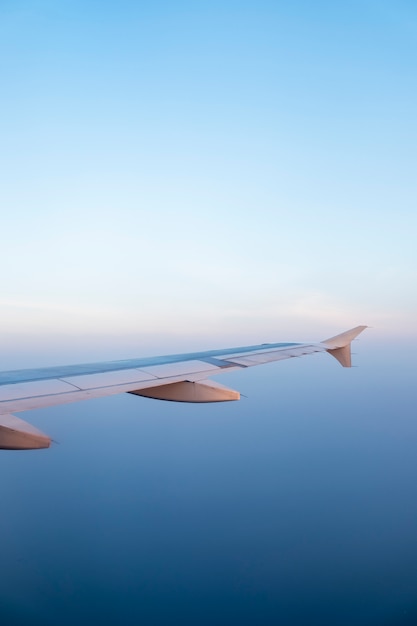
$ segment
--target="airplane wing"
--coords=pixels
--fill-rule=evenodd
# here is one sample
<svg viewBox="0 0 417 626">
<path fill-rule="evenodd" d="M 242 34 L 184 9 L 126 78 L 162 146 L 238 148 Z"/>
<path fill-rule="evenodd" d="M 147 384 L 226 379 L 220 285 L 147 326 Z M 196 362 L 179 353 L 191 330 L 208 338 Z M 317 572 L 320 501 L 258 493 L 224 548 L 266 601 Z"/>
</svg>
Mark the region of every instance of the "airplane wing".
<svg viewBox="0 0 417 626">
<path fill-rule="evenodd" d="M 184 354 L 117 361 L 0 372 L 0 449 L 33 449 L 49 447 L 52 439 L 12 413 L 126 392 L 155 399 L 183 402 L 216 402 L 236 400 L 240 398 L 239 392 L 227 388 L 214 381 L 206 380 L 211 376 L 270 362 L 326 351 L 333 356 L 345 367 L 351 367 L 351 341 L 367 327 L 359 326 L 319 343 L 273 343 Z"/>
</svg>

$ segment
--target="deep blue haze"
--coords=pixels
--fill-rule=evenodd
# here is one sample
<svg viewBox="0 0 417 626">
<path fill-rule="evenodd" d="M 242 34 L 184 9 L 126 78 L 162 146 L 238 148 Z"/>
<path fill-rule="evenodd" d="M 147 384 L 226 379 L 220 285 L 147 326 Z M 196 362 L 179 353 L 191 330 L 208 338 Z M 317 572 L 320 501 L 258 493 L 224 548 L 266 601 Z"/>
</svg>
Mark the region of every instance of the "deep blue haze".
<svg viewBox="0 0 417 626">
<path fill-rule="evenodd" d="M 127 395 L 27 413 L 26 417 L 61 443 L 46 451 L 1 453 L 0 460 L 2 479 L 0 531 L 3 540 L 0 576 L 0 621 L 9 625 L 168 624 L 350 625 L 415 624 L 417 619 L 417 502 L 415 496 L 417 430 L 414 346 L 377 344 L 365 338 L 356 345 L 358 369 L 345 370 L 326 355 L 317 355 L 223 375 L 220 380 L 249 396 L 236 403 L 200 406 L 159 402 Z"/>
</svg>

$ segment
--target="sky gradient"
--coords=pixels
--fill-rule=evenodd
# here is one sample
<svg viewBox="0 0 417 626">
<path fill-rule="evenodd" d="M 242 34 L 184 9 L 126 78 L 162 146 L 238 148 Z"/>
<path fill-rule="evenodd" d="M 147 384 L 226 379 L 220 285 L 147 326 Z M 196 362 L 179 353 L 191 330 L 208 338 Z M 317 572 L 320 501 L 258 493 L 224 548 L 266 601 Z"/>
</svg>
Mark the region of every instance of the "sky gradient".
<svg viewBox="0 0 417 626">
<path fill-rule="evenodd" d="M 1 332 L 4 338 L 65 336 L 185 336 L 205 339 L 259 340 L 316 339 L 358 324 L 369 323 L 384 335 L 416 335 L 416 234 L 417 96 L 417 8 L 412 1 L 315 2 L 147 2 L 53 2 L 31 1 L 0 3 L 1 115 L 0 189 L 3 267 L 0 302 Z"/>
</svg>

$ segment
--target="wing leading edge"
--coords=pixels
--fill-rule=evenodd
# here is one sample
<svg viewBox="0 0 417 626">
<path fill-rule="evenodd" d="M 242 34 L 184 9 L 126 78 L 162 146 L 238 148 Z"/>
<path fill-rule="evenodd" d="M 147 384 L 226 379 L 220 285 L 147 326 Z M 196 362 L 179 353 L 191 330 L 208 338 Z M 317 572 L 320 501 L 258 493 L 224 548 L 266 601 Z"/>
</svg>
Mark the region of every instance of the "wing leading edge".
<svg viewBox="0 0 417 626">
<path fill-rule="evenodd" d="M 207 379 L 213 375 L 275 361 L 326 351 L 333 356 L 345 367 L 351 367 L 351 341 L 367 327 L 359 326 L 319 343 L 276 343 L 149 358 L 4 372 L 0 372 L 0 449 L 34 449 L 50 447 L 51 439 L 30 425 L 16 417 L 12 413 L 126 392 L 156 399 L 183 402 L 217 402 L 239 400 L 239 392 L 229 389 L 218 383 Z"/>
</svg>

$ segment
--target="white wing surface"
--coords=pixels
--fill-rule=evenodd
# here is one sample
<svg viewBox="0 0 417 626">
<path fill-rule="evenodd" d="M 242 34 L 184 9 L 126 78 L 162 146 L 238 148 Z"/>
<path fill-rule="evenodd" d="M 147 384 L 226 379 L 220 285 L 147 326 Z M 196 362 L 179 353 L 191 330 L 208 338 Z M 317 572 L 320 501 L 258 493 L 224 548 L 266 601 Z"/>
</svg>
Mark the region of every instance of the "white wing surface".
<svg viewBox="0 0 417 626">
<path fill-rule="evenodd" d="M 207 379 L 224 372 L 318 352 L 329 352 L 345 367 L 351 367 L 351 341 L 367 327 L 360 326 L 319 343 L 274 343 L 185 354 L 107 362 L 3 372 L 0 373 L 0 449 L 29 449 L 50 447 L 51 439 L 30 425 L 16 417 L 12 413 L 126 392 L 156 399 L 185 402 L 216 402 L 237 400 L 241 397 L 239 393 Z"/>
</svg>

